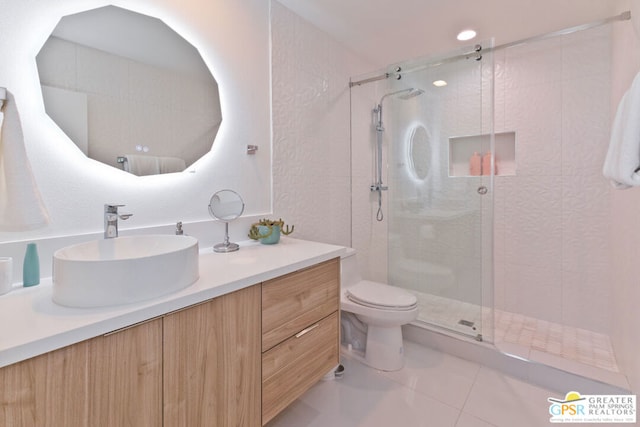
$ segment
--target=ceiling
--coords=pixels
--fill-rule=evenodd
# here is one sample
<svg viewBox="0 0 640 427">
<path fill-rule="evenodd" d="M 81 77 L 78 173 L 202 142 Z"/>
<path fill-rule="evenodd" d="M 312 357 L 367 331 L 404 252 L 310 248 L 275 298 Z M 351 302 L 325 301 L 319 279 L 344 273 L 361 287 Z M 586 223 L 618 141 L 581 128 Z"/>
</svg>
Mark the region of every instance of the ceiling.
<svg viewBox="0 0 640 427">
<path fill-rule="evenodd" d="M 456 35 L 461 29 L 472 28 L 478 32 L 477 40 L 484 41 L 493 37 L 497 45 L 606 18 L 629 9 L 629 0 L 277 0 L 282 4 L 332 36 L 378 68 L 397 62 L 447 52 L 475 42 L 457 42 Z"/>
</svg>

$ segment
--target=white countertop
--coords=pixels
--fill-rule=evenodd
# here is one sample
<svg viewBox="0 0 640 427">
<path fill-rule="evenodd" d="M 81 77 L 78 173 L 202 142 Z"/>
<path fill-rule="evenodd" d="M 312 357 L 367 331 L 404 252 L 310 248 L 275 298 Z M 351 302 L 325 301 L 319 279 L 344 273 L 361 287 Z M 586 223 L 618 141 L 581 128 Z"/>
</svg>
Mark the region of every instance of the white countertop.
<svg viewBox="0 0 640 427">
<path fill-rule="evenodd" d="M 257 242 L 242 242 L 240 251 L 230 253 L 213 253 L 210 248 L 201 248 L 199 263 L 200 277 L 198 281 L 184 289 L 169 295 L 138 303 L 104 308 L 69 308 L 52 303 L 52 278 L 42 279 L 40 285 L 28 288 L 20 288 L 0 297 L 0 367 L 5 366 L 140 322 L 286 274 L 339 256 L 345 251 L 343 247 L 294 239 L 286 237 L 275 245 L 263 245 Z"/>
</svg>

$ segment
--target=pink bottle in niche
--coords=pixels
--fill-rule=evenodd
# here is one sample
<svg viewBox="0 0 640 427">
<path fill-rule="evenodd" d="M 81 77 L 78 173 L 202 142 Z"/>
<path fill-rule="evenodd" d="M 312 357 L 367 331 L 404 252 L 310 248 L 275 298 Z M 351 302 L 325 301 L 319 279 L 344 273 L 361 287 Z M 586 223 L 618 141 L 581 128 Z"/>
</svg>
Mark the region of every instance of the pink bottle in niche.
<svg viewBox="0 0 640 427">
<path fill-rule="evenodd" d="M 474 152 L 470 159 L 469 164 L 469 174 L 472 176 L 478 176 L 482 174 L 482 159 L 478 152 Z"/>
<path fill-rule="evenodd" d="M 491 152 L 486 152 L 482 158 L 482 175 L 490 175 L 491 173 L 491 167 L 492 157 Z M 495 159 L 494 158 L 493 173 L 495 176 L 497 173 L 497 167 L 495 163 Z"/>
</svg>

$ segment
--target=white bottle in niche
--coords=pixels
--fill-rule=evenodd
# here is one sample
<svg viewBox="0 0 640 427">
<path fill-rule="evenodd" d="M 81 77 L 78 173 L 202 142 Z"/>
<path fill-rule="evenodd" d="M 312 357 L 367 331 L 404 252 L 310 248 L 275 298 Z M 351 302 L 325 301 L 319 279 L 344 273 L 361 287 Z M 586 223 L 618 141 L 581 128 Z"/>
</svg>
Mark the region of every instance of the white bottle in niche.
<svg viewBox="0 0 640 427">
<path fill-rule="evenodd" d="M 469 164 L 469 174 L 472 176 L 478 176 L 482 174 L 482 159 L 478 152 L 474 152 L 470 159 Z"/>
</svg>

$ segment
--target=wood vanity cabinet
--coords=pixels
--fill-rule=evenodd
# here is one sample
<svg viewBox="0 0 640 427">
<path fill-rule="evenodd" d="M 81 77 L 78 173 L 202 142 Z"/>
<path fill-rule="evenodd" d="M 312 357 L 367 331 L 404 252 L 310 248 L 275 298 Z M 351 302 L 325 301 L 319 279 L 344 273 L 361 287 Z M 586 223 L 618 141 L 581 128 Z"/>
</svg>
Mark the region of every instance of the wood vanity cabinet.
<svg viewBox="0 0 640 427">
<path fill-rule="evenodd" d="M 158 426 L 162 424 L 162 396 L 161 391 L 162 377 L 162 319 L 157 319 L 57 350 L 0 369 L 0 426 L 36 427 L 103 426 Z"/>
<path fill-rule="evenodd" d="M 262 283 L 262 424 L 264 425 L 295 400 L 339 363 L 339 259 L 335 259 Z"/>
<path fill-rule="evenodd" d="M 334 259 L 305 269 L 188 307 L 145 322 L 35 357 L 0 369 L 0 426 L 5 427 L 112 427 L 191 427 L 204 426 L 227 427 L 257 427 L 265 424 L 339 363 L 339 259 Z"/>
<path fill-rule="evenodd" d="M 259 284 L 168 315 L 164 319 L 164 425 L 174 427 L 214 426 L 219 427 L 255 427 L 260 425 L 260 330 L 260 303 L 261 289 Z"/>
<path fill-rule="evenodd" d="M 260 406 L 260 285 L 255 285 L 140 324 L 29 359 L 0 369 L 0 426 L 41 427 L 99 427 L 217 426 L 259 426 L 261 421 Z"/>
</svg>

